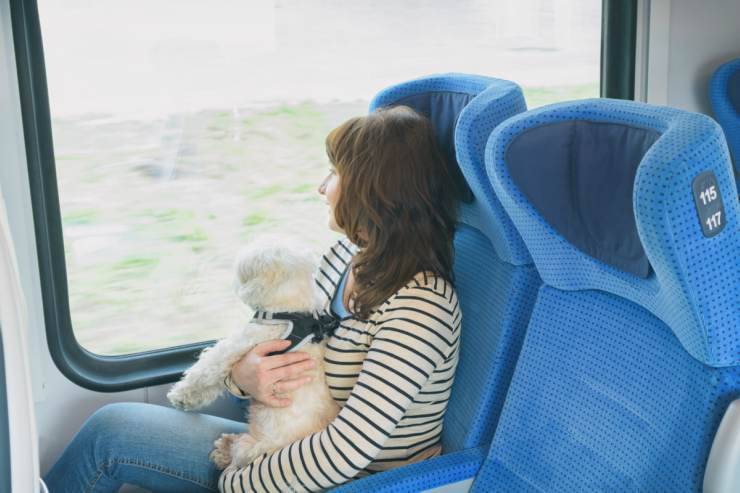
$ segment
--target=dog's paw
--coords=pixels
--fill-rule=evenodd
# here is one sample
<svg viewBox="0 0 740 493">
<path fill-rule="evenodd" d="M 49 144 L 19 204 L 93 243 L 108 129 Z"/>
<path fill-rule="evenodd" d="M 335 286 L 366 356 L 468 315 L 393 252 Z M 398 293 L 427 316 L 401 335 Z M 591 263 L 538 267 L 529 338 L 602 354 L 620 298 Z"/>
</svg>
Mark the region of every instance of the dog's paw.
<svg viewBox="0 0 740 493">
<path fill-rule="evenodd" d="M 167 394 L 167 398 L 169 401 L 175 408 L 187 411 L 191 410 L 195 408 L 194 403 L 190 399 L 186 387 L 182 385 L 179 382 L 173 386 Z"/>
<path fill-rule="evenodd" d="M 240 435 L 235 434 L 222 434 L 221 437 L 214 442 L 214 449 L 209 456 L 210 460 L 214 462 L 218 469 L 224 469 L 230 465 L 232 461 L 232 446 L 234 442 Z"/>
<path fill-rule="evenodd" d="M 264 448 L 253 436 L 248 433 L 238 435 L 232 446 L 232 457 L 234 464 L 238 467 L 246 467 L 267 451 Z"/>
</svg>

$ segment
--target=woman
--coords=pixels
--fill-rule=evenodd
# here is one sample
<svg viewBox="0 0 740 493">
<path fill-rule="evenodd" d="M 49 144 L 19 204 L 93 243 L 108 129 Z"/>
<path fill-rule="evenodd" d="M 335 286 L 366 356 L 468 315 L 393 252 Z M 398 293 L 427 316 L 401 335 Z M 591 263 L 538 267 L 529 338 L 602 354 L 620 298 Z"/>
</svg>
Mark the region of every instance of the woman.
<svg viewBox="0 0 740 493">
<path fill-rule="evenodd" d="M 137 484 L 157 492 L 256 491 L 320 491 L 368 474 L 439 455 L 442 424 L 457 363 L 461 314 L 452 282 L 452 240 L 455 224 L 455 200 L 450 183 L 459 183 L 459 176 L 450 173 L 436 145 L 429 121 L 409 108 L 397 107 L 349 120 L 328 135 L 326 145 L 332 169 L 319 188 L 329 207 L 329 227 L 346 235 L 324 255 L 317 271 L 317 283 L 326 296 L 325 307 L 343 320 L 328 342 L 325 360 L 327 381 L 334 398 L 343 408 L 329 427 L 262 457 L 246 468 L 218 471 L 207 460 L 213 441 L 223 433 L 241 433 L 243 424 L 204 415 L 183 413 L 169 408 L 144 404 L 116 404 L 104 407 L 90 418 L 46 478 L 51 492 L 114 492 L 123 482 Z M 234 368 L 228 386 L 233 393 L 253 398 L 272 406 L 288 405 L 287 399 L 275 396 L 306 383 L 302 373 L 314 363 L 302 352 L 271 356 L 266 355 L 288 345 L 283 341 L 270 341 L 254 347 Z"/>
</svg>

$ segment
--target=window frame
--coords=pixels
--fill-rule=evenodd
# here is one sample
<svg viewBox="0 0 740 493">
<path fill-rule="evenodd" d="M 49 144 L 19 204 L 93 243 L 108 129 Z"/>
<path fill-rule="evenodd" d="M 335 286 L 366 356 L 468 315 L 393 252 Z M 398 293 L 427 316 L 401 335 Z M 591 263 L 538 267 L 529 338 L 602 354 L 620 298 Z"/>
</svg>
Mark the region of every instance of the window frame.
<svg viewBox="0 0 740 493">
<path fill-rule="evenodd" d="M 8 400 L 7 392 L 4 347 L 2 335 L 2 327 L 0 324 L 0 488 L 4 491 L 11 491 L 11 474 L 12 470 L 11 463 L 11 458 L 12 454 L 10 440 L 10 430 Z"/>
<path fill-rule="evenodd" d="M 600 97 L 630 100 L 634 100 L 635 90 L 635 66 L 638 0 L 602 0 L 602 13 L 600 77 Z"/>
<path fill-rule="evenodd" d="M 10 0 L 11 14 L 28 169 L 47 341 L 51 357 L 58 368 L 70 381 L 93 391 L 116 392 L 169 383 L 177 380 L 203 349 L 212 344 L 213 340 L 121 356 L 97 355 L 83 348 L 76 339 L 72 325 L 69 303 L 61 216 L 56 174 L 49 103 L 40 22 L 36 0 Z M 602 20 L 601 97 L 631 98 L 634 93 L 634 59 L 636 0 L 603 0 Z M 633 74 L 631 84 L 625 80 L 625 73 Z M 624 30 L 625 23 L 634 27 Z"/>
<path fill-rule="evenodd" d="M 179 379 L 183 371 L 192 364 L 201 350 L 215 341 L 209 341 L 120 356 L 97 355 L 83 348 L 76 339 L 72 325 L 69 305 L 62 225 L 56 175 L 51 123 L 40 22 L 36 0 L 10 0 L 11 18 L 18 76 L 20 99 L 30 187 L 47 341 L 52 359 L 61 372 L 74 383 L 91 390 L 103 392 L 116 392 L 168 383 Z"/>
</svg>

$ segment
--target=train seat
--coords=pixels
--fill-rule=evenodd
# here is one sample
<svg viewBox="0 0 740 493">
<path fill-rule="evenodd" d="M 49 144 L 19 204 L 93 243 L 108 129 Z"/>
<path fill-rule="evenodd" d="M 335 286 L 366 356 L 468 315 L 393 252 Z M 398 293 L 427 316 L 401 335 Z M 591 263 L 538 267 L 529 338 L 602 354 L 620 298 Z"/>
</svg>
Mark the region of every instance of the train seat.
<svg viewBox="0 0 740 493">
<path fill-rule="evenodd" d="M 333 491 L 418 491 L 470 479 L 480 466 L 493 434 L 513 370 L 537 290 L 541 282 L 521 239 L 495 197 L 485 172 L 483 159 L 486 141 L 492 130 L 505 119 L 526 109 L 521 89 L 512 82 L 484 77 L 461 74 L 447 74 L 422 78 L 388 88 L 377 95 L 369 110 L 401 104 L 413 107 L 431 119 L 441 146 L 451 165 L 460 170 L 472 195 L 462 204 L 455 242 L 455 278 L 463 315 L 460 356 L 442 434 L 443 456 L 353 481 Z"/>
<path fill-rule="evenodd" d="M 473 492 L 701 491 L 706 461 L 722 416 L 740 393 L 740 243 L 738 237 L 740 214 L 729 157 L 721 129 L 711 118 L 690 112 L 627 101 L 597 99 L 551 105 L 512 117 L 494 130 L 486 149 L 486 167 L 497 195 L 523 239 L 543 280 L 531 317 L 515 371 L 488 455 L 472 486 Z"/>
<path fill-rule="evenodd" d="M 716 69 L 711 78 L 709 95 L 713 110 L 718 121 L 724 130 L 731 154 L 734 161 L 736 182 L 740 182 L 740 57 L 722 65 Z"/>
</svg>

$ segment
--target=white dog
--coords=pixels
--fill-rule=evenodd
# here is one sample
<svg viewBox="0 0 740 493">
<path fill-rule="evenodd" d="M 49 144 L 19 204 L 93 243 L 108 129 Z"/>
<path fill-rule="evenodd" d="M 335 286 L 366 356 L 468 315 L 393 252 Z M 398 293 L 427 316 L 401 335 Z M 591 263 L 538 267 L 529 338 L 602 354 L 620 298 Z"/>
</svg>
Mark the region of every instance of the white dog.
<svg viewBox="0 0 740 493">
<path fill-rule="evenodd" d="M 269 407 L 254 401 L 249 405 L 247 434 L 224 434 L 214 443 L 215 447 L 210 458 L 222 469 L 232 464 L 244 467 L 263 454 L 272 452 L 328 426 L 339 410 L 325 382 L 323 356 L 326 341 L 314 342 L 333 328 L 325 316 L 318 318 L 321 304 L 313 277 L 315 265 L 312 256 L 285 248 L 256 246 L 242 252 L 237 262 L 237 288 L 240 298 L 257 313 L 249 324 L 202 352 L 196 364 L 186 371 L 182 379 L 166 394 L 173 406 L 186 410 L 198 409 L 214 401 L 224 391 L 224 381 L 237 361 L 258 343 L 269 340 L 290 337 L 296 340 L 296 327 L 309 327 L 323 333 L 315 337 L 311 334 L 298 336 L 302 342 L 290 348 L 308 352 L 316 361 L 316 366 L 305 374 L 314 376 L 310 382 L 285 395 L 291 397 L 291 405 L 283 408 Z M 294 321 L 277 318 L 286 316 Z"/>
</svg>

